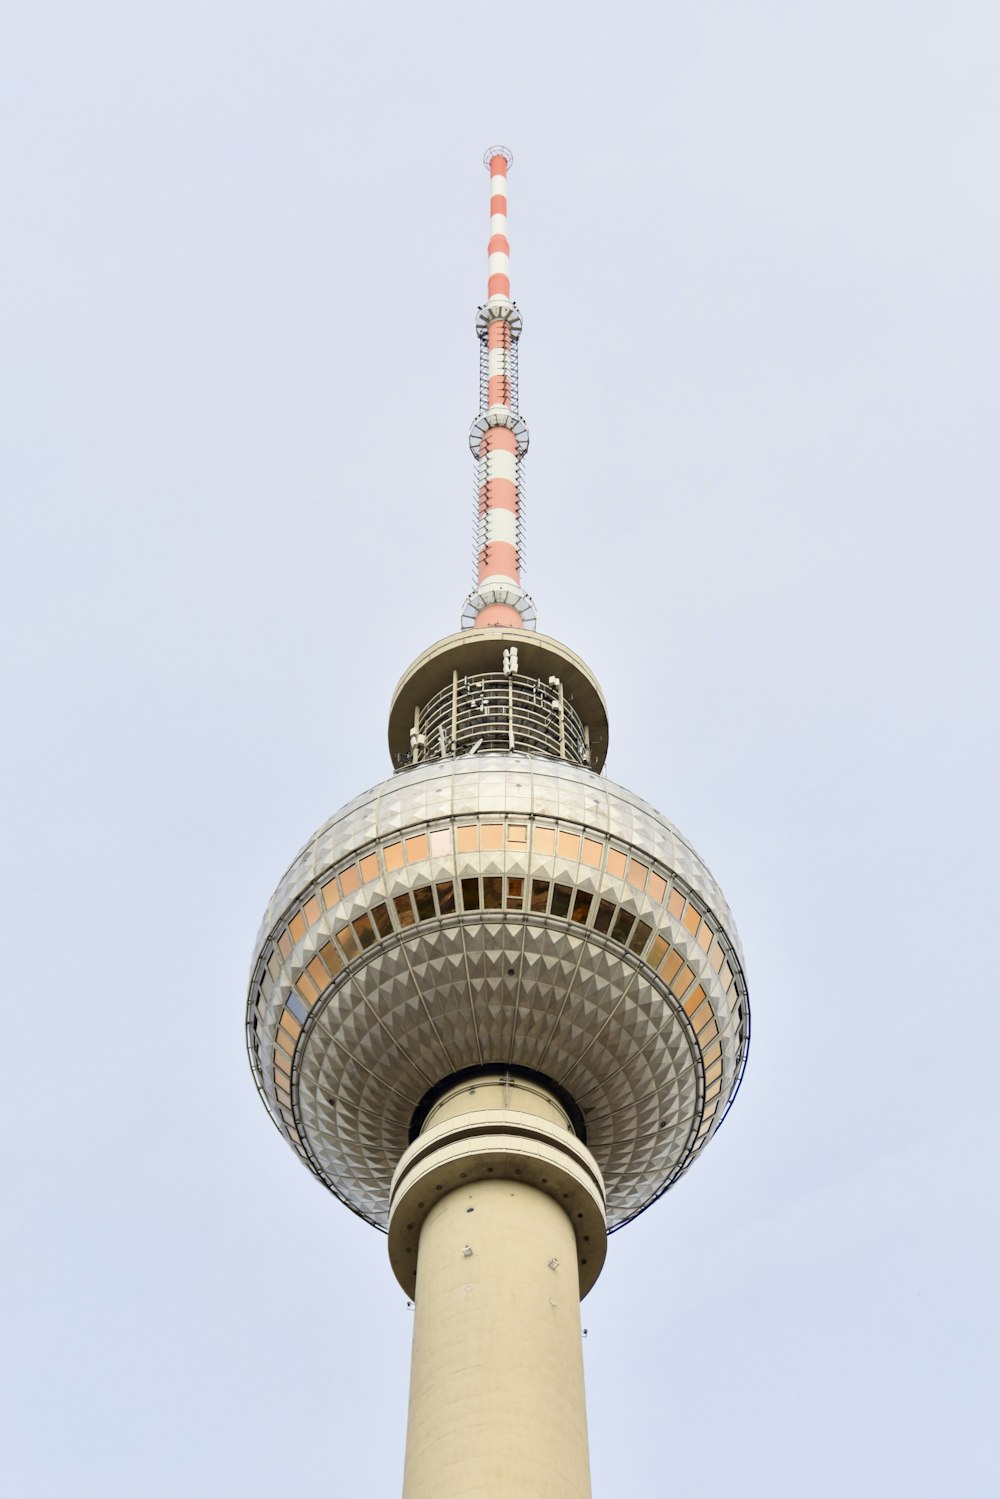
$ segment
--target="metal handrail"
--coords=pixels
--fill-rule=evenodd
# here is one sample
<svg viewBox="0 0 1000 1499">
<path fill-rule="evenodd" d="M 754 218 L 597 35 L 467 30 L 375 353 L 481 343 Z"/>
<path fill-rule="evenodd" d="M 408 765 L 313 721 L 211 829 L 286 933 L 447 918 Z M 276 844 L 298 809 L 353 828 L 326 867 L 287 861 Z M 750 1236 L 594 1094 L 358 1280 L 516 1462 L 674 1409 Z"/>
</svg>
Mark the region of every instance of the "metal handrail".
<svg viewBox="0 0 1000 1499">
<path fill-rule="evenodd" d="M 451 685 L 440 690 L 418 713 L 411 739 L 414 761 L 435 760 L 479 752 L 521 752 L 587 766 L 590 759 L 589 736 L 577 712 L 557 681 L 550 682 L 520 674 L 486 673 L 454 678 Z"/>
</svg>

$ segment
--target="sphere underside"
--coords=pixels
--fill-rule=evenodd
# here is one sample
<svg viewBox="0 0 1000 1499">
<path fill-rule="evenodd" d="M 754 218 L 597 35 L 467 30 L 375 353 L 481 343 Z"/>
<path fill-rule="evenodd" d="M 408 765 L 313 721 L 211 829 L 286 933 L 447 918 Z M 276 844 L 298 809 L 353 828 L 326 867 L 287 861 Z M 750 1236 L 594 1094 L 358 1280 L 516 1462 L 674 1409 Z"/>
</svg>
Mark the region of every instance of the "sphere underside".
<svg viewBox="0 0 1000 1499">
<path fill-rule="evenodd" d="M 259 938 L 248 1000 L 248 1044 L 257 1084 L 278 1127 L 314 1173 L 352 1209 L 380 1228 L 386 1227 L 391 1176 L 408 1143 L 412 1115 L 429 1089 L 463 1068 L 512 1064 L 545 1074 L 570 1094 L 585 1117 L 588 1144 L 604 1176 L 610 1228 L 624 1224 L 678 1178 L 713 1133 L 738 1085 L 745 1060 L 749 1019 L 738 941 L 726 903 L 708 869 L 669 823 L 638 798 L 582 767 L 524 756 L 495 754 L 432 762 L 402 772 L 352 802 L 321 828 L 292 864 L 274 895 Z"/>
</svg>

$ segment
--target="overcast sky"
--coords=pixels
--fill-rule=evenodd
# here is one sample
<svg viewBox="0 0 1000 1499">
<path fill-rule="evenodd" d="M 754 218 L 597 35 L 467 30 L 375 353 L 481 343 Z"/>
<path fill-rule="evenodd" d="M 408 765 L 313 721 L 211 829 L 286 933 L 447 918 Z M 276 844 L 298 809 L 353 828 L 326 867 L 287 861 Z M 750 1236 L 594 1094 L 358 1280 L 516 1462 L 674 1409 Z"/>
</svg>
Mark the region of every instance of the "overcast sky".
<svg viewBox="0 0 1000 1499">
<path fill-rule="evenodd" d="M 582 1308 L 596 1499 L 983 1499 L 994 1493 L 997 1022 L 995 773 L 998 13 L 991 0 L 480 5 L 9 0 L 4 23 L 1 482 L 5 509 L 4 800 L 8 1142 L 0 1264 L 6 1289 L 4 1491 L 17 1499 L 390 1499 L 401 1481 L 411 1319 L 379 1236 L 320 1189 L 271 1126 L 251 1084 L 241 1025 L 258 918 L 292 854 L 333 810 L 390 772 L 384 731 L 392 686 L 418 651 L 456 627 L 471 568 L 473 470 L 465 436 L 478 396 L 474 311 L 485 295 L 489 143 L 509 145 L 513 292 L 524 312 L 520 406 L 529 423 L 527 574 L 542 628 L 585 656 L 612 710 L 608 775 L 651 800 L 692 839 L 726 890 L 747 952 L 754 1034 L 745 1085 L 720 1135 L 678 1188 L 612 1241 L 604 1277 Z"/>
</svg>

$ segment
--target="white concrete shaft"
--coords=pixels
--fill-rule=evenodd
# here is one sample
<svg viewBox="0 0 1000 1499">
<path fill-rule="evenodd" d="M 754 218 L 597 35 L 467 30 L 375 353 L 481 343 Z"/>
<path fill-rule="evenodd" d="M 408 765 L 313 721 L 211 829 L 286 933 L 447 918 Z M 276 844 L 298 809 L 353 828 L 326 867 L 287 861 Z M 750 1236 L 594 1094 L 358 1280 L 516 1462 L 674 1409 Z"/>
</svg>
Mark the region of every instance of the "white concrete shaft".
<svg viewBox="0 0 1000 1499">
<path fill-rule="evenodd" d="M 572 1226 L 564 1210 L 536 1187 L 492 1179 L 450 1193 L 432 1207 L 420 1234 L 404 1488 L 404 1499 L 584 1499 L 590 1491 L 576 1246 Z"/>
<path fill-rule="evenodd" d="M 577 1237 L 567 1210 L 548 1191 L 515 1178 L 511 1176 L 472 1180 L 447 1192 L 430 1206 L 419 1232 L 404 1499 L 590 1499 L 590 1486 L 580 1316 L 580 1286 Z M 425 1123 L 425 1130 L 448 1122 L 475 1125 L 476 1114 L 496 1120 L 499 1101 L 567 1131 L 568 1118 L 550 1094 L 525 1084 L 457 1089 L 441 1100 Z M 470 1160 L 489 1137 L 481 1134 L 465 1141 Z"/>
</svg>

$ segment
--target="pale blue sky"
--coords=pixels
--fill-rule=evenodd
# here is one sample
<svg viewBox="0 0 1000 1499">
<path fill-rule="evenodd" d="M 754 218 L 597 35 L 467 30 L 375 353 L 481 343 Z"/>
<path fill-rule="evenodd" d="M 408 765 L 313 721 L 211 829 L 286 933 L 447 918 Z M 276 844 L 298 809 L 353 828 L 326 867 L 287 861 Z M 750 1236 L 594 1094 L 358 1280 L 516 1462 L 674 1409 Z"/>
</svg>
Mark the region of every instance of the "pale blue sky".
<svg viewBox="0 0 1000 1499">
<path fill-rule="evenodd" d="M 606 1272 L 583 1310 L 596 1499 L 985 1499 L 994 1492 L 996 1190 L 995 761 L 998 21 L 992 3 L 711 3 L 458 5 L 12 2 L 4 19 L 1 480 L 6 510 L 4 787 L 9 1119 L 4 1221 L 4 1491 L 20 1499 L 385 1499 L 399 1491 L 411 1322 L 379 1236 L 340 1207 L 295 1162 L 254 1095 L 241 1037 L 247 967 L 260 913 L 293 852 L 332 810 L 389 772 L 384 733 L 390 690 L 412 656 L 456 626 L 471 567 L 472 470 L 465 435 L 478 398 L 474 311 L 485 289 L 486 144 L 510 146 L 514 294 L 524 310 L 520 404 L 529 423 L 527 579 L 543 628 L 581 652 L 603 682 L 612 715 L 609 773 L 675 819 L 722 881 L 746 948 L 755 1033 L 745 1087 L 717 1141 L 675 1191 L 612 1241 Z"/>
</svg>

